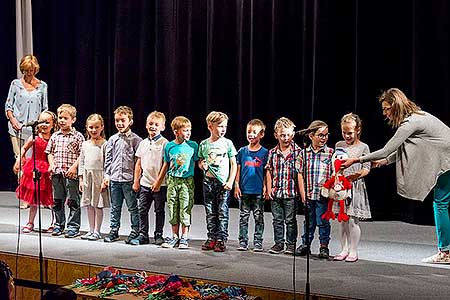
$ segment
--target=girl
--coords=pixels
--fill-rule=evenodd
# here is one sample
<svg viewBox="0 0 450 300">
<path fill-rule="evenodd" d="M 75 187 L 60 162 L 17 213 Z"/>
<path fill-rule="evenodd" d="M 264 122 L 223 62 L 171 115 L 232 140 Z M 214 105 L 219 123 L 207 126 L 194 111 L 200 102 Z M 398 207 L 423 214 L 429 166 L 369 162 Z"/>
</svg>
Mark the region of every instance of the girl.
<svg viewBox="0 0 450 300">
<path fill-rule="evenodd" d="M 106 142 L 104 131 L 104 121 L 101 115 L 97 114 L 91 114 L 86 121 L 86 135 L 89 140 L 84 141 L 81 148 L 79 167 L 79 188 L 82 193 L 80 207 L 87 207 L 88 218 L 90 229 L 86 234 L 81 237 L 82 239 L 95 240 L 101 239 L 100 231 L 103 219 L 103 208 L 110 207 L 110 203 L 108 191 L 102 184 L 104 177 L 104 157 Z"/>
<path fill-rule="evenodd" d="M 50 175 L 48 171 L 49 165 L 46 154 L 44 152 L 48 142 L 56 126 L 56 116 L 53 112 L 45 111 L 39 115 L 39 122 L 42 122 L 37 128 L 38 135 L 36 137 L 34 143 L 34 149 L 36 156 L 36 168 L 41 173 L 40 188 L 40 205 L 47 206 L 53 206 L 52 185 Z M 22 175 L 16 193 L 17 197 L 30 205 L 29 218 L 28 223 L 23 227 L 22 231 L 25 233 L 31 233 L 34 229 L 34 221 L 37 211 L 39 203 L 34 195 L 34 178 L 33 173 L 34 165 L 33 158 L 34 154 L 29 158 L 25 160 L 25 154 L 33 145 L 33 139 L 31 135 L 22 148 L 21 153 L 21 157 L 18 157 L 13 169 L 17 174 L 19 171 L 20 163 L 23 162 Z M 54 218 L 52 213 L 52 224 L 46 232 L 51 232 L 53 229 L 53 224 Z"/>
<path fill-rule="evenodd" d="M 352 194 L 351 201 L 346 206 L 346 212 L 350 217 L 349 222 L 340 222 L 340 238 L 342 250 L 339 254 L 334 257 L 334 260 L 339 261 L 354 262 L 358 260 L 358 255 L 357 250 L 361 235 L 361 231 L 358 220 L 371 218 L 371 214 L 368 200 L 366 187 L 363 177 L 369 173 L 370 169 L 370 163 L 356 164 L 349 168 L 344 170 L 344 174 L 348 179 L 352 181 Z M 368 145 L 360 141 L 361 129 L 362 123 L 360 117 L 352 112 L 343 116 L 341 120 L 341 125 L 342 135 L 344 140 L 336 143 L 336 148 L 339 147 L 346 149 L 350 158 L 359 157 L 370 153 Z"/>
</svg>

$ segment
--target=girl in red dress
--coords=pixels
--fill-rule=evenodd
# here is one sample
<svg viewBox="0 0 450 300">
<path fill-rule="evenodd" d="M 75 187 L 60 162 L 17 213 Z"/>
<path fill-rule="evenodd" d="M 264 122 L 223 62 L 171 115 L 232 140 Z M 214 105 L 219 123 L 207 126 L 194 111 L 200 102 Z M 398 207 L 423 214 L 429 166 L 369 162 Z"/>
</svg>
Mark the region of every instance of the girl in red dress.
<svg viewBox="0 0 450 300">
<path fill-rule="evenodd" d="M 53 206 L 52 183 L 48 169 L 49 165 L 46 154 L 44 152 L 48 142 L 56 126 L 56 116 L 53 112 L 45 111 L 39 115 L 39 124 L 36 129 L 38 133 L 34 142 L 35 146 L 34 150 L 36 155 L 36 168 L 40 171 L 41 175 L 39 197 L 40 195 L 40 205 L 47 206 Z M 14 171 L 19 173 L 20 162 L 23 162 L 22 173 L 16 193 L 17 197 L 30 205 L 29 218 L 28 223 L 23 227 L 22 231 L 25 233 L 31 233 L 34 229 L 34 220 L 37 213 L 38 205 L 39 204 L 34 194 L 35 188 L 33 177 L 33 172 L 34 166 L 33 159 L 33 155 L 29 158 L 25 160 L 25 154 L 29 148 L 33 146 L 33 140 L 31 136 L 26 142 L 22 148 L 22 157 L 18 158 L 14 166 Z M 52 225 L 47 231 L 51 230 Z M 53 225 L 53 214 L 52 216 L 52 223 Z"/>
</svg>

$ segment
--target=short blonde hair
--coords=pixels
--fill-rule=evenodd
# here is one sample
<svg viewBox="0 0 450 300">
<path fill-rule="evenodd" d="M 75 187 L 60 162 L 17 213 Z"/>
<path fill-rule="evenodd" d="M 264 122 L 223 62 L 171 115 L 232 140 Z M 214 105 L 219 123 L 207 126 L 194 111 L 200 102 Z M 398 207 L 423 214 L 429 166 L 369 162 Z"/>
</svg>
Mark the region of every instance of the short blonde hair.
<svg viewBox="0 0 450 300">
<path fill-rule="evenodd" d="M 126 114 L 130 120 L 133 120 L 133 112 L 131 108 L 127 106 L 120 106 L 116 108 L 113 113 L 116 114 Z"/>
<path fill-rule="evenodd" d="M 90 138 L 89 131 L 88 133 L 87 126 L 89 121 L 100 121 L 102 126 L 104 127 L 104 120 L 102 116 L 99 114 L 96 113 L 89 115 L 87 119 L 86 120 L 86 132 L 85 134 L 87 138 Z M 101 137 L 105 138 L 105 136 L 104 129 L 103 129 L 100 135 Z"/>
<path fill-rule="evenodd" d="M 164 113 L 156 111 L 152 111 L 154 112 L 149 113 L 147 117 L 147 121 L 151 118 L 156 118 L 162 120 L 164 124 L 166 122 L 166 118 Z"/>
<path fill-rule="evenodd" d="M 259 132 L 263 133 L 265 132 L 265 128 L 266 128 L 265 124 L 259 119 L 254 119 L 250 120 L 247 124 L 247 126 L 257 126 L 261 127 L 261 131 Z"/>
<path fill-rule="evenodd" d="M 67 112 L 72 118 L 76 118 L 77 111 L 75 107 L 69 104 L 63 104 L 58 107 L 57 112 L 58 115 L 63 112 Z"/>
<path fill-rule="evenodd" d="M 358 139 L 361 135 L 362 125 L 362 121 L 360 117 L 356 114 L 352 113 L 347 113 L 349 114 L 345 114 L 341 119 L 341 126 L 346 123 L 356 122 L 355 123 L 355 128 L 358 132 L 357 133 Z"/>
<path fill-rule="evenodd" d="M 228 120 L 228 116 L 224 113 L 222 112 L 212 111 L 207 115 L 206 120 L 207 124 L 209 125 L 223 122 L 224 120 Z"/>
<path fill-rule="evenodd" d="M 285 117 L 282 117 L 278 119 L 275 124 L 274 129 L 275 132 L 279 132 L 277 131 L 284 128 L 290 128 L 294 129 L 296 127 L 294 123 L 289 119 Z"/>
<path fill-rule="evenodd" d="M 177 130 L 185 127 L 192 126 L 191 123 L 191 121 L 187 118 L 183 116 L 177 116 L 172 120 L 171 125 L 172 130 Z"/>
<path fill-rule="evenodd" d="M 23 73 L 28 70 L 33 69 L 35 70 L 35 74 L 37 74 L 39 72 L 40 68 L 37 58 L 33 55 L 25 55 L 21 60 L 19 66 L 21 72 Z"/>
</svg>

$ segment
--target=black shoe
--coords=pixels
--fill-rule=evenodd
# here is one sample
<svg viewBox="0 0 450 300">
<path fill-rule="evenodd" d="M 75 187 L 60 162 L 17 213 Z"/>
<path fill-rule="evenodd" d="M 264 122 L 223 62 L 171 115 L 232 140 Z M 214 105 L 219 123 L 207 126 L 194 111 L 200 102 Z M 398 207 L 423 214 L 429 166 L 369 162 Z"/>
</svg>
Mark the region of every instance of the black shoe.
<svg viewBox="0 0 450 300">
<path fill-rule="evenodd" d="M 114 229 L 112 229 L 108 235 L 104 238 L 104 242 L 113 242 L 119 240 L 119 237 L 118 230 Z"/>
<path fill-rule="evenodd" d="M 321 259 L 329 259 L 329 251 L 328 247 L 324 246 L 321 246 L 319 250 L 318 258 L 319 257 Z"/>
<path fill-rule="evenodd" d="M 163 244 L 165 241 L 162 235 L 163 234 L 155 234 L 154 239 L 154 244 L 159 245 L 159 246 Z"/>
<path fill-rule="evenodd" d="M 284 248 L 284 244 L 282 243 L 276 243 L 276 244 L 272 246 L 269 250 L 269 253 L 276 254 L 281 254 L 279 253 L 283 252 Z"/>
<path fill-rule="evenodd" d="M 129 235 L 125 241 L 125 243 L 130 244 L 130 240 L 131 241 L 138 238 L 139 237 L 139 233 L 137 231 L 133 230 L 132 230 Z"/>
<path fill-rule="evenodd" d="M 296 249 L 295 248 L 295 244 L 286 244 L 286 249 L 284 253 L 285 254 L 290 255 L 294 255 Z"/>
<path fill-rule="evenodd" d="M 295 251 L 294 255 L 297 256 L 306 256 L 308 254 L 308 250 L 309 250 L 309 254 L 311 254 L 311 252 L 308 248 L 307 245 L 303 245 L 303 244 L 299 246 Z"/>
</svg>

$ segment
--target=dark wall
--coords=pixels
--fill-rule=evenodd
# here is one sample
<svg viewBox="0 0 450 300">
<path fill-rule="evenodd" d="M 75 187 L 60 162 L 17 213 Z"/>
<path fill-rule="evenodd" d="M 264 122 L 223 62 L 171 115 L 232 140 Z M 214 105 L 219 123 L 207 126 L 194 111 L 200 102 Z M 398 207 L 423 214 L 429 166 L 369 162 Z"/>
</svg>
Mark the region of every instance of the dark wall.
<svg viewBox="0 0 450 300">
<path fill-rule="evenodd" d="M 145 136 L 145 115 L 156 109 L 164 112 L 169 120 L 180 113 L 193 121 L 193 139 L 199 141 L 209 136 L 203 119 L 210 110 L 221 110 L 230 115 L 228 134 L 238 148 L 245 144 L 245 123 L 256 116 L 266 122 L 268 130 L 263 142 L 269 148 L 276 144 L 271 130 L 277 118 L 284 116 L 291 118 L 299 129 L 305 127 L 314 119 L 322 119 L 330 125 L 330 146 L 340 139 L 339 117 L 350 111 L 360 114 L 364 122 L 362 139 L 375 151 L 382 146 L 393 133 L 384 120 L 376 98 L 385 88 L 398 87 L 427 110 L 449 124 L 449 23 L 449 8 L 446 0 L 426 1 L 333 1 L 291 0 L 131 1 L 57 1 L 33 0 L 34 46 L 42 67 L 39 76 L 49 84 L 50 108 L 54 110 L 63 102 L 73 103 L 79 111 L 77 126 L 81 130 L 88 114 L 98 112 L 105 117 L 108 136 L 115 132 L 111 113 L 117 105 L 130 105 L 135 111 L 134 131 Z M 430 198 L 424 203 L 401 201 L 395 193 L 395 170 L 391 167 L 373 171 L 367 180 L 374 219 L 400 219 L 418 223 L 429 223 L 431 214 Z M 14 34 L 14 9 L 7 1 L 1 4 L 2 39 L 2 68 L 0 85 L 5 96 L 10 81 L 15 77 Z M 7 159 L 1 167 L 4 175 L 2 189 L 14 189 L 14 180 L 9 171 L 13 160 Z M 11 157 L 6 133 L 2 136 L 4 157 Z M 201 189 L 197 189 L 197 202 L 201 201 Z M 171 139 L 170 129 L 164 133 Z"/>
</svg>

